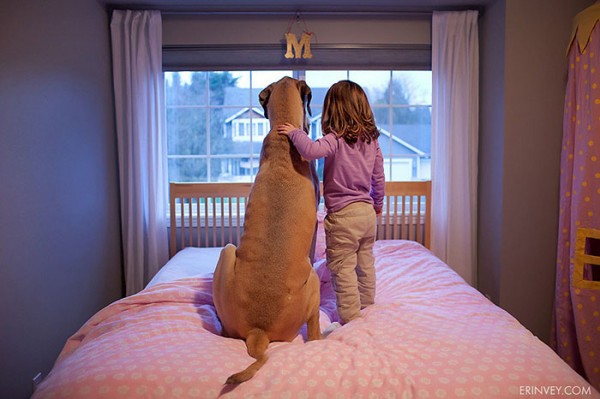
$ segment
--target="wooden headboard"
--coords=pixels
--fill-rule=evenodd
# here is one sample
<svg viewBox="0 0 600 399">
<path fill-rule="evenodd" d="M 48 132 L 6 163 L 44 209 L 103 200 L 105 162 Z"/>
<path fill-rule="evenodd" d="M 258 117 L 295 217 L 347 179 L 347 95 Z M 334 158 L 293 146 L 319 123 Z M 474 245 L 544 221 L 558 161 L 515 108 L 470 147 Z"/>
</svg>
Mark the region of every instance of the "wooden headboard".
<svg viewBox="0 0 600 399">
<path fill-rule="evenodd" d="M 252 183 L 170 183 L 170 257 L 187 246 L 200 247 L 220 247 L 230 243 L 237 244 L 242 234 L 245 210 Z M 378 218 L 378 228 L 377 239 L 404 239 L 416 241 L 429 248 L 430 238 L 430 225 L 431 181 L 419 181 L 417 182 L 386 182 L 383 212 Z M 319 209 L 324 209 L 322 200 Z"/>
</svg>

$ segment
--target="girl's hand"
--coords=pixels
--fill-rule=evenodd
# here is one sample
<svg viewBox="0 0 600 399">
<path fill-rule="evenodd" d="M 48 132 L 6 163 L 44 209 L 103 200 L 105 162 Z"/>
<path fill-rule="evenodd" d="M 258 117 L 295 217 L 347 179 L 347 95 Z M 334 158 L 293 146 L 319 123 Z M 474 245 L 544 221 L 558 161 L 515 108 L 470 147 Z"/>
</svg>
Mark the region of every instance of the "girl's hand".
<svg viewBox="0 0 600 399">
<path fill-rule="evenodd" d="M 284 124 L 277 126 L 277 132 L 280 134 L 286 135 L 287 136 L 294 130 L 298 128 L 289 123 L 284 123 Z"/>
</svg>

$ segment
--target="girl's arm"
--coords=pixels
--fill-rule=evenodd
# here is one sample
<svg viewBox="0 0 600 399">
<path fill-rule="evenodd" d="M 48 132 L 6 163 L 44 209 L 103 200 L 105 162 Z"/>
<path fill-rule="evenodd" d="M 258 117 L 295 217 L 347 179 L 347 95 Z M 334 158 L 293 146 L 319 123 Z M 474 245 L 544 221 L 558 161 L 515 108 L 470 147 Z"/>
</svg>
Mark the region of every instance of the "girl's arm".
<svg viewBox="0 0 600 399">
<path fill-rule="evenodd" d="M 304 159 L 309 161 L 328 156 L 336 152 L 338 146 L 336 134 L 328 134 L 321 138 L 313 142 L 304 131 L 288 123 L 277 126 L 278 133 L 287 135 L 294 145 L 299 153 Z"/>
<path fill-rule="evenodd" d="M 377 214 L 381 213 L 384 198 L 385 194 L 385 179 L 383 163 L 383 158 L 381 150 L 377 141 L 376 142 L 376 155 L 374 167 L 373 172 L 371 179 L 371 196 L 374 201 L 374 207 Z"/>
</svg>

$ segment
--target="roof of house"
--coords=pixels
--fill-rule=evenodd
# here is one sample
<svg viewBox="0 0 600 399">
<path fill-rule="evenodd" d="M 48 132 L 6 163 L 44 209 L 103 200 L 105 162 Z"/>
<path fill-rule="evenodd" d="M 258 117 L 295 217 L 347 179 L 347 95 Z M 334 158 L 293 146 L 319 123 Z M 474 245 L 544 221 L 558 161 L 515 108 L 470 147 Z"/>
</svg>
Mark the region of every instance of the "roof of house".
<svg viewBox="0 0 600 399">
<path fill-rule="evenodd" d="M 245 107 L 225 119 L 224 123 L 229 123 L 238 118 L 244 115 L 249 111 L 250 107 Z M 264 118 L 264 114 L 263 110 L 257 107 L 252 107 L 252 111 L 260 118 Z"/>
<path fill-rule="evenodd" d="M 431 148 L 431 127 L 427 124 L 418 125 L 410 124 L 395 124 L 390 127 L 384 128 L 378 126 L 381 134 L 379 138 L 380 146 L 384 154 L 392 154 L 396 155 L 411 154 L 422 156 L 426 156 L 430 154 Z M 321 114 L 318 114 L 310 119 L 311 126 L 320 126 Z"/>
<path fill-rule="evenodd" d="M 431 151 L 431 126 L 427 124 L 395 124 L 391 126 L 379 127 L 381 134 L 379 141 L 384 154 L 404 155 L 409 154 L 420 156 L 428 156 Z M 253 88 L 251 92 L 249 88 L 227 87 L 225 93 L 223 106 L 230 107 L 239 106 L 241 109 L 230 108 L 230 113 L 225 120 L 225 123 L 229 123 L 235 119 L 242 116 L 251 108 L 257 117 L 264 118 L 264 113 L 258 102 L 258 95 L 263 88 Z M 312 93 L 312 102 L 314 111 L 313 116 L 309 118 L 311 125 L 320 125 L 322 104 L 328 88 L 313 88 Z M 262 141 L 249 143 L 236 143 L 235 153 L 247 153 L 249 149 L 254 153 L 259 154 Z M 252 107 L 248 106 L 249 95 L 252 100 Z M 229 114 L 226 109 L 225 115 Z"/>
</svg>

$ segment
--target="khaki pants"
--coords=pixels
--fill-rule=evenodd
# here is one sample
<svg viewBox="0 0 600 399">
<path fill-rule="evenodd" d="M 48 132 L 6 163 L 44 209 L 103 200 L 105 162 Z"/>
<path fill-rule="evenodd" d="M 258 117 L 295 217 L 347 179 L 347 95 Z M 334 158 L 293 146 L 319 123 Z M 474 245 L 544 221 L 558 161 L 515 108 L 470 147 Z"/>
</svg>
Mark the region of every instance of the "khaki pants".
<svg viewBox="0 0 600 399">
<path fill-rule="evenodd" d="M 333 288 L 336 294 L 337 308 L 342 323 L 346 323 L 355 318 L 360 316 L 360 310 L 365 307 L 374 303 L 376 283 L 374 263 L 373 247 L 376 235 L 376 215 L 372 205 L 364 202 L 357 202 L 349 205 L 339 211 L 328 214 L 324 221 L 327 251 L 327 265 L 331 273 Z"/>
</svg>

